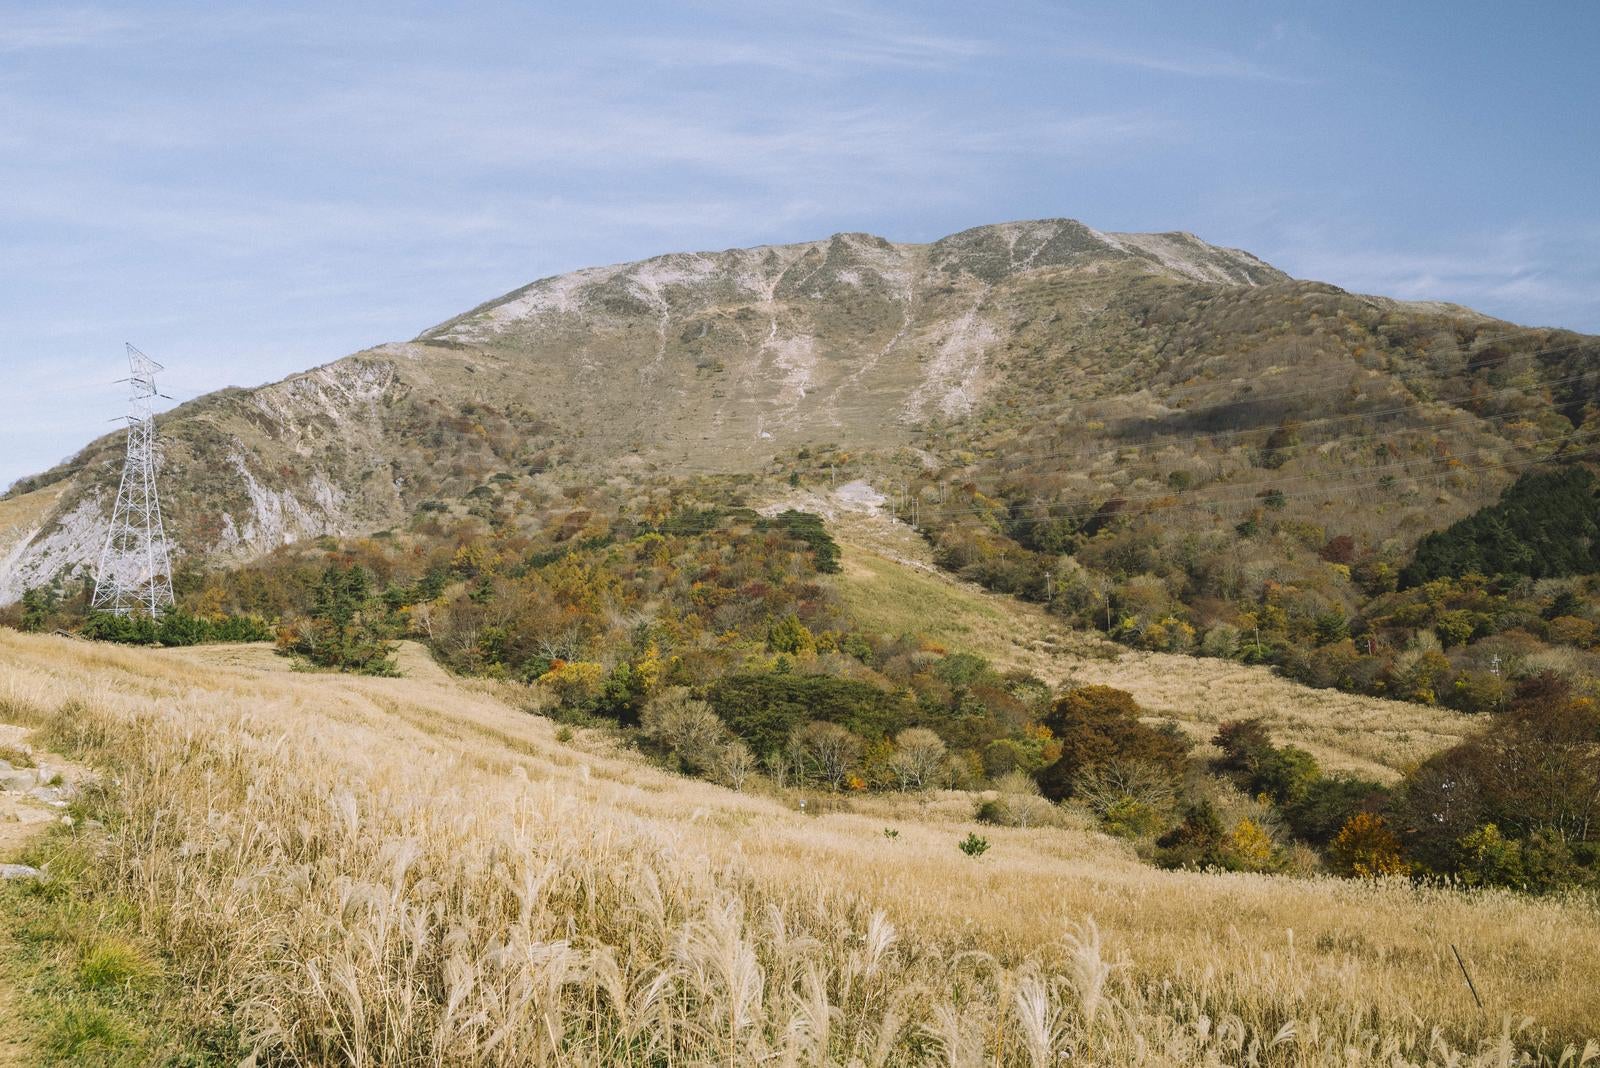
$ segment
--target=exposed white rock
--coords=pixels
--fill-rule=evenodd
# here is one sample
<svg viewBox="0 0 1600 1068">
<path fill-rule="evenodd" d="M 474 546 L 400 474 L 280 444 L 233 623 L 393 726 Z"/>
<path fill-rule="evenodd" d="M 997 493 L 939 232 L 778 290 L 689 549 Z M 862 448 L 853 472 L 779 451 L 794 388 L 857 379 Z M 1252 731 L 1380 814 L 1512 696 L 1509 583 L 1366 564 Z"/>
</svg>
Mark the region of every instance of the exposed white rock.
<svg viewBox="0 0 1600 1068">
<path fill-rule="evenodd" d="M 987 351 L 998 339 L 998 331 L 973 308 L 946 326 L 938 341 L 934 355 L 927 365 L 923 382 L 912 391 L 905 405 L 905 411 L 911 418 L 923 418 L 935 412 L 951 417 L 969 414 L 981 394 L 981 377 Z"/>
<path fill-rule="evenodd" d="M 230 542 L 229 548 L 245 547 L 259 551 L 270 550 L 297 540 L 337 532 L 343 494 L 320 472 L 314 475 L 311 484 L 316 506 L 309 507 L 290 490 L 273 490 L 262 483 L 251 470 L 243 452 L 236 449 L 228 458 L 242 480 L 252 508 L 241 527 L 232 516 L 224 517 L 224 539 Z"/>
<path fill-rule="evenodd" d="M 1100 238 L 1119 251 L 1136 251 L 1148 255 L 1169 271 L 1179 276 L 1201 282 L 1240 285 L 1257 285 L 1251 269 L 1267 274 L 1274 273 L 1274 268 L 1246 252 L 1207 245 L 1194 235 L 1183 233 L 1106 233 L 1092 231 Z"/>
<path fill-rule="evenodd" d="M 832 495 L 842 508 L 848 510 L 875 513 L 881 510 L 888 498 L 865 480 L 855 480 L 837 487 Z"/>
<path fill-rule="evenodd" d="M 96 566 L 109 531 L 110 521 L 102 494 L 90 494 L 59 518 L 33 530 L 28 537 L 19 539 L 0 562 L 0 605 L 16 603 L 29 588 L 48 584 L 59 575 L 83 565 Z"/>
</svg>

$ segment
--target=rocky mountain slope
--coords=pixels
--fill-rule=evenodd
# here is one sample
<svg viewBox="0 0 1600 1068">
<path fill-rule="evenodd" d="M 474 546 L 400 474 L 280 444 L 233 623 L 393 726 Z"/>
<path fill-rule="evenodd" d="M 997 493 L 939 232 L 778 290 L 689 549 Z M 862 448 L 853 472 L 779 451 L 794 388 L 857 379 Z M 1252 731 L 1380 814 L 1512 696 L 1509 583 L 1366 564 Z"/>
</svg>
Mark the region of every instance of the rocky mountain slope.
<svg viewBox="0 0 1600 1068">
<path fill-rule="evenodd" d="M 955 479 L 1025 424 L 1091 431 L 1102 478 L 1118 479 L 1117 445 L 1177 417 L 1281 383 L 1346 378 L 1359 398 L 1430 400 L 1483 336 L 1511 336 L 1527 352 L 1549 347 L 1550 332 L 1519 331 L 1461 309 L 1354 297 L 1318 283 L 1299 282 L 1245 252 L 1214 247 L 1189 234 L 1110 234 L 1067 219 L 984 226 L 920 246 L 854 233 L 796 245 L 665 256 L 544 279 L 429 330 L 411 342 L 384 345 L 268 386 L 216 392 L 162 416 L 163 494 L 182 560 L 244 560 L 296 539 L 387 530 L 425 508 L 492 491 L 491 481 L 772 472 L 823 445 L 888 479 L 908 454 Z M 121 457 L 121 437 L 108 435 L 51 472 L 20 482 L 0 505 L 0 605 L 94 560 L 103 539 Z M 1184 429 L 1273 427 L 1283 405 L 1219 411 Z M 1544 389 L 1563 369 L 1535 359 L 1516 381 L 1545 405 L 1570 402 Z M 1453 330 L 1467 348 L 1445 360 L 1429 339 Z M 1087 401 L 1101 403 L 1091 427 L 1078 413 Z M 1348 325 L 1337 345 L 1325 344 L 1332 323 Z M 1472 432 L 1502 442 L 1501 428 L 1483 424 Z M 1484 495 L 1463 494 L 1457 513 Z"/>
</svg>

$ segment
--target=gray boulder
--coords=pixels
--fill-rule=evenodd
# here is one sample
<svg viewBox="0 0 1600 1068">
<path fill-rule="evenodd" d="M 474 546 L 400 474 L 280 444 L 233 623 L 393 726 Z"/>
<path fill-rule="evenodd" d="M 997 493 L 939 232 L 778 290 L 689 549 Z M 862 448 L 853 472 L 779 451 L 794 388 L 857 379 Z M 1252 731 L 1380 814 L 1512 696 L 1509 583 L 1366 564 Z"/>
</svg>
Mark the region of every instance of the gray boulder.
<svg viewBox="0 0 1600 1068">
<path fill-rule="evenodd" d="M 26 769 L 14 769 L 0 773 L 0 790 L 5 790 L 21 792 L 29 790 L 35 787 L 38 781 L 33 771 Z"/>
</svg>

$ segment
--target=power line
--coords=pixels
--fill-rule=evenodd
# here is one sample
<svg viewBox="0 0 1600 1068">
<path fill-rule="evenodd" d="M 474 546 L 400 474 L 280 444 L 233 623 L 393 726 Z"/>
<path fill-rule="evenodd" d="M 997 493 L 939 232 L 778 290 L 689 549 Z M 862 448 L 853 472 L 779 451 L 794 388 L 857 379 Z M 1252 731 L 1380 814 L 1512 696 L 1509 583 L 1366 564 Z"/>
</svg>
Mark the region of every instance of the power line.
<svg viewBox="0 0 1600 1068">
<path fill-rule="evenodd" d="M 1402 477 L 1386 476 L 1377 480 L 1354 484 L 1344 481 L 1334 481 L 1326 488 L 1282 494 L 1283 501 L 1326 497 L 1331 492 L 1346 492 L 1424 482 L 1451 474 L 1466 474 L 1505 470 L 1551 462 L 1558 458 L 1557 452 L 1546 455 L 1490 464 L 1457 463 L 1447 469 Z M 1043 516 L 1009 516 L 985 511 L 971 505 L 957 508 L 922 508 L 921 517 L 998 519 L 1012 527 L 1034 525 L 1056 519 L 1088 519 L 1105 514 L 1103 504 L 1095 508 L 1069 512 L 1051 511 Z M 1260 505 L 1263 495 L 1258 492 L 1247 495 L 1217 498 L 1195 498 L 1188 491 L 1135 497 L 1113 497 L 1125 504 L 1147 504 L 1152 505 L 1137 514 L 1183 506 L 1211 509 L 1243 504 Z M 664 534 L 679 535 L 701 534 L 721 529 L 726 515 L 692 522 L 641 521 L 640 525 Z M 1367 473 L 1422 463 L 1449 463 L 1451 458 L 1440 457 L 1412 463 L 1353 469 L 1356 473 Z M 1516 447 L 1528 448 L 1551 443 L 1566 443 L 1569 439 L 1562 437 L 1522 444 Z M 1252 489 L 1275 486 L 1273 481 L 1229 487 L 1236 489 Z M 1586 445 L 1583 450 L 1566 455 L 1563 459 L 1578 459 L 1591 456 Z M 1109 513 L 1108 518 L 1123 513 Z M 775 516 L 763 516 L 771 521 Z"/>
</svg>

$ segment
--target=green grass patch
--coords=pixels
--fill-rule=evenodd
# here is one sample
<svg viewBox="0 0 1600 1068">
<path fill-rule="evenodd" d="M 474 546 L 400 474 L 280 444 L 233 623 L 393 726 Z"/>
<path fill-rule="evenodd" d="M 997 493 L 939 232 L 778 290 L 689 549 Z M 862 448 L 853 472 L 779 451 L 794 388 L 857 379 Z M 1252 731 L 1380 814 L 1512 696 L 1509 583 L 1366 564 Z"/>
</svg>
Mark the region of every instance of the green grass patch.
<svg viewBox="0 0 1600 1068">
<path fill-rule="evenodd" d="M 139 931 L 136 908 L 97 882 L 94 861 L 97 841 L 63 826 L 39 838 L 17 859 L 50 873 L 48 881 L 0 883 L 0 978 L 9 1039 L 21 1043 L 30 1064 L 128 1068 L 157 1065 L 170 1066 L 231 1065 L 239 1062 L 238 1044 L 226 1030 L 201 1018 L 155 945 Z"/>
<path fill-rule="evenodd" d="M 110 1064 L 138 1063 L 132 1055 L 142 1045 L 141 1036 L 132 1029 L 131 1022 L 122 1014 L 95 1004 L 74 1004 L 52 1009 L 45 1024 L 42 1044 L 44 1052 L 67 1064 L 105 1063 Z"/>
<path fill-rule="evenodd" d="M 156 974 L 158 969 L 140 946 L 125 938 L 113 934 L 97 936 L 83 948 L 78 966 L 78 981 L 83 988 L 91 990 L 126 989 L 142 985 Z"/>
<path fill-rule="evenodd" d="M 848 553 L 845 570 L 834 582 L 850 613 L 864 630 L 893 635 L 919 634 L 947 646 L 989 654 L 1005 646 L 1007 637 L 1014 629 L 1007 613 L 979 591 L 967 589 L 939 577 L 858 549 Z"/>
</svg>

